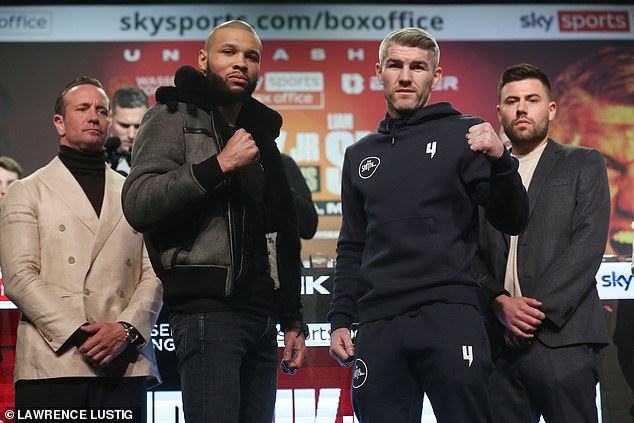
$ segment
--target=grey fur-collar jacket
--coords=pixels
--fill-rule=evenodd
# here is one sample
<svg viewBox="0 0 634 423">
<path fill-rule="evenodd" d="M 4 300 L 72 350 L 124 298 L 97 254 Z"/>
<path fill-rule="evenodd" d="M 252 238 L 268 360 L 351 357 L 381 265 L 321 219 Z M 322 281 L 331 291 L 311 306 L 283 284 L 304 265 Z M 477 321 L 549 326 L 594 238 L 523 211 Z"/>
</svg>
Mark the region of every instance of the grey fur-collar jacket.
<svg viewBox="0 0 634 423">
<path fill-rule="evenodd" d="M 186 65 L 176 72 L 174 87 L 161 87 L 156 92 L 157 104 L 149 109 L 144 118 L 134 145 L 131 171 L 124 185 L 122 199 L 125 216 L 133 227 L 143 233 L 153 267 L 164 284 L 164 303 L 173 311 L 205 311 L 204 298 L 224 298 L 231 295 L 242 266 L 241 221 L 244 211 L 240 203 L 239 176 L 223 174 L 215 158 L 233 132 L 214 107 L 212 86 L 200 72 Z M 260 162 L 265 172 L 265 222 L 269 252 L 269 273 L 276 286 L 276 302 L 282 327 L 296 327 L 301 318 L 300 287 L 300 245 L 292 196 L 275 141 L 283 120 L 277 112 L 251 98 L 243 104 L 236 124 L 251 133 L 260 151 Z"/>
</svg>

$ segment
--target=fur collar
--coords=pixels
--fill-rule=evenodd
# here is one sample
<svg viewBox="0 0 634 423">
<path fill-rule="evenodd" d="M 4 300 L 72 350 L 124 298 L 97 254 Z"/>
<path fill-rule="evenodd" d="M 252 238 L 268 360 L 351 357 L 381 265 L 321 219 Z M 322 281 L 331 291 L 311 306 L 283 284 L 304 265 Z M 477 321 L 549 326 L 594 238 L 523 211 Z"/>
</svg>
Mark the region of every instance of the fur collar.
<svg viewBox="0 0 634 423">
<path fill-rule="evenodd" d="M 206 77 L 198 70 L 190 66 L 183 66 L 176 71 L 174 79 L 175 86 L 167 86 L 159 87 L 156 92 L 156 97 L 157 103 L 167 104 L 170 110 L 176 111 L 178 101 L 194 105 L 210 114 L 214 112 L 217 113 L 214 102 L 214 93 L 210 84 Z M 278 134 L 282 124 L 282 118 L 279 113 L 263 104 L 251 97 L 242 106 L 237 122 L 254 121 L 268 128 L 272 134 Z"/>
</svg>

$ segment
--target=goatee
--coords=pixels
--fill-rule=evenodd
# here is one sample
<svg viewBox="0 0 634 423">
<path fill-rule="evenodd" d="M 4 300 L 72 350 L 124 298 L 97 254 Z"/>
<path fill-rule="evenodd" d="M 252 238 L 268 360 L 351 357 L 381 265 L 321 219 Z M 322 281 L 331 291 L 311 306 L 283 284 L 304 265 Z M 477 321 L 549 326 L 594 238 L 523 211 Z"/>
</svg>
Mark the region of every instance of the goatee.
<svg viewBox="0 0 634 423">
<path fill-rule="evenodd" d="M 225 80 L 220 76 L 212 71 L 207 64 L 207 69 L 206 76 L 212 87 L 213 91 L 217 96 L 217 104 L 231 104 L 240 103 L 250 98 L 256 87 L 257 81 L 250 80 L 243 91 L 232 91 L 228 86 Z"/>
</svg>

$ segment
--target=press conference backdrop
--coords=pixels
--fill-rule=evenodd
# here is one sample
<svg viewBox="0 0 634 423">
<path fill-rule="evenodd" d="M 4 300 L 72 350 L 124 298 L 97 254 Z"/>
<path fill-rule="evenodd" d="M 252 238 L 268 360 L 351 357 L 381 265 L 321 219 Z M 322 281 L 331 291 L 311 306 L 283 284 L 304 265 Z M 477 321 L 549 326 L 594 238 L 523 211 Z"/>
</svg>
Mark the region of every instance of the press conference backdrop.
<svg viewBox="0 0 634 423">
<path fill-rule="evenodd" d="M 448 101 L 465 113 L 480 116 L 496 125 L 497 83 L 501 70 L 513 63 L 530 62 L 541 66 L 554 80 L 570 66 L 600 51 L 619 51 L 634 54 L 633 6 L 603 5 L 345 5 L 246 5 L 224 4 L 202 5 L 0 7 L 0 154 L 15 157 L 29 173 L 48 162 L 58 151 L 58 138 L 51 124 L 55 97 L 64 84 L 79 74 L 93 75 L 103 82 L 109 95 L 125 83 L 141 86 L 152 99 L 157 86 L 172 84 L 175 70 L 182 65 L 196 65 L 196 55 L 211 28 L 224 20 L 238 18 L 252 23 L 263 40 L 262 73 L 254 96 L 283 114 L 284 126 L 277 143 L 280 150 L 294 157 L 310 187 L 320 219 L 315 239 L 303 242 L 302 258 L 308 263 L 318 256 L 332 262 L 341 218 L 340 177 L 344 149 L 364 134 L 375 129 L 385 112 L 385 100 L 374 73 L 379 41 L 391 30 L 406 26 L 419 26 L 433 33 L 440 41 L 443 78 L 432 96 L 432 102 Z M 313 334 L 306 368 L 294 376 L 280 375 L 276 422 L 352 422 L 349 396 L 350 369 L 340 369 L 327 354 L 328 337 L 325 317 L 333 281 L 329 270 L 308 269 L 302 278 L 303 298 Z M 614 344 L 602 354 L 602 406 L 604 422 L 632 421 L 634 374 L 632 367 L 634 307 L 629 269 L 622 262 L 606 263 L 596 277 Z M 172 338 L 164 315 L 155 328 L 153 342 L 158 353 L 165 383 L 149 396 L 154 408 L 171 410 L 153 415 L 175 419 L 174 405 L 179 405 Z M 634 204 L 633 193 L 625 188 L 631 177 L 623 166 L 612 166 L 613 217 L 606 253 L 618 260 L 631 255 L 632 230 L 617 202 Z M 0 335 L 4 361 L 0 363 L 0 410 L 12 404 L 11 375 L 17 313 L 0 290 Z M 613 145 L 623 145 L 623 151 L 612 159 L 631 161 L 634 103 L 630 110 L 597 147 L 606 151 Z M 424 418 L 434 419 L 428 406 Z M 602 138 L 595 133 L 592 142 Z"/>
</svg>

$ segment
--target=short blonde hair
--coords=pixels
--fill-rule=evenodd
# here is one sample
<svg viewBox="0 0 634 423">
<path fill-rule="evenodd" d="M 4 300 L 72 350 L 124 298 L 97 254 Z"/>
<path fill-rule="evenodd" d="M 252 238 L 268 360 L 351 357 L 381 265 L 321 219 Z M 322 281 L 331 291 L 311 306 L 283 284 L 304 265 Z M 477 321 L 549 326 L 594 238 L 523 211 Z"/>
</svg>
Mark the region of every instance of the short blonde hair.
<svg viewBox="0 0 634 423">
<path fill-rule="evenodd" d="M 430 52 L 432 61 L 433 67 L 437 68 L 439 64 L 440 54 L 440 49 L 434 37 L 429 33 L 419 28 L 412 27 L 408 27 L 393 31 L 387 35 L 381 43 L 379 49 L 379 64 L 383 67 L 388 48 L 394 44 L 409 47 L 417 47 Z"/>
</svg>

